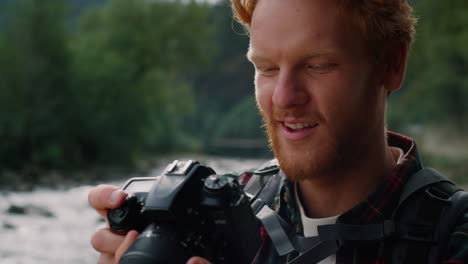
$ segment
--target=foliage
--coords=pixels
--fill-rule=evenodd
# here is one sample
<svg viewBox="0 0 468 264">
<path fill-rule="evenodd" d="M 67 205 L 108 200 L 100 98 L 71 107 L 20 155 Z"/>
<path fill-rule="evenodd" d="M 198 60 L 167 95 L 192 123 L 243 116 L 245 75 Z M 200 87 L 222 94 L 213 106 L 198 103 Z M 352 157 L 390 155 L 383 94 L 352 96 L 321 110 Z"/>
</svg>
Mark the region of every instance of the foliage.
<svg viewBox="0 0 468 264">
<path fill-rule="evenodd" d="M 261 138 L 265 136 L 261 128 L 262 121 L 259 113 L 256 107 L 255 98 L 251 97 L 246 97 L 236 105 L 222 117 L 220 121 L 217 129 L 214 134 L 214 138 Z"/>
<path fill-rule="evenodd" d="M 391 126 L 401 126 L 416 122 L 420 124 L 439 123 L 449 124 L 461 130 L 467 129 L 468 123 L 468 50 L 465 45 L 468 41 L 468 2 L 461 0 L 448 1 L 426 0 L 416 2 L 415 10 L 419 18 L 419 24 L 417 30 L 416 41 L 413 47 L 408 69 L 406 86 L 402 92 L 396 94 L 392 101 L 391 108 Z"/>
<path fill-rule="evenodd" d="M 209 141 L 205 143 L 205 151 L 215 154 L 245 156 L 270 157 L 271 155 L 268 143 L 265 136 L 265 132 L 262 127 L 262 119 L 256 107 L 254 96 L 247 96 L 218 119 L 217 125 Z"/>
<path fill-rule="evenodd" d="M 242 118 L 236 115 L 241 104 L 246 105 L 244 102 L 252 103 L 252 100 L 246 98 L 252 98 L 254 91 L 253 81 L 254 69 L 247 60 L 245 56 L 247 49 L 249 40 L 243 28 L 233 20 L 229 6 L 225 1 L 211 7 L 210 18 L 212 23 L 216 25 L 216 29 L 214 42 L 217 44 L 213 61 L 212 66 L 204 71 L 195 81 L 195 99 L 199 107 L 199 114 L 195 116 L 187 124 L 188 131 L 200 138 L 206 150 L 209 150 L 211 142 L 221 134 L 236 138 L 245 136 L 234 132 L 239 130 L 238 127 L 255 127 L 252 129 L 248 129 L 249 133 L 258 134 L 262 133 L 260 128 L 261 122 L 259 122 L 258 114 L 253 104 L 252 111 L 243 112 Z M 232 125 L 227 125 L 227 119 L 231 119 Z M 232 132 L 228 132 L 231 128 Z"/>
<path fill-rule="evenodd" d="M 24 0 L 8 7 L 4 15 L 6 25 L 0 38 L 0 139 L 2 143 L 0 147 L 0 155 L 2 162 L 6 165 L 16 165 L 20 163 L 48 163 L 58 158 L 66 141 L 61 130 L 67 124 L 67 103 L 62 99 L 68 97 L 69 55 L 65 42 L 67 35 L 64 27 L 65 13 L 65 6 L 63 2 L 58 0 L 42 1 Z"/>
<path fill-rule="evenodd" d="M 80 100 L 79 123 L 86 124 L 77 126 L 83 130 L 78 134 L 92 136 L 88 141 L 103 151 L 103 155 L 116 159 L 115 153 L 121 153 L 125 150 L 124 155 L 128 155 L 130 151 L 137 151 L 167 152 L 173 149 L 180 132 L 179 125 L 184 116 L 194 111 L 191 89 L 188 82 L 198 66 L 209 58 L 207 41 L 210 33 L 210 28 L 206 22 L 206 7 L 194 3 L 186 4 L 175 2 L 158 2 L 115 0 L 109 3 L 105 9 L 93 11 L 83 18 L 82 33 L 73 43 L 74 65 L 78 79 L 75 89 Z"/>
<path fill-rule="evenodd" d="M 207 22 L 208 6 L 195 3 L 135 0 L 111 0 L 104 7 L 92 9 L 81 18 L 80 27 L 75 30 L 67 24 L 67 8 L 64 0 L 24 0 L 13 2 L 5 13 L 6 23 L 0 41 L 0 139 L 2 143 L 0 150 L 2 167 L 46 166 L 61 167 L 85 165 L 100 162 L 128 161 L 145 152 L 165 152 L 176 148 L 182 119 L 194 110 L 190 81 L 196 75 L 196 68 L 209 60 L 211 27 Z"/>
</svg>

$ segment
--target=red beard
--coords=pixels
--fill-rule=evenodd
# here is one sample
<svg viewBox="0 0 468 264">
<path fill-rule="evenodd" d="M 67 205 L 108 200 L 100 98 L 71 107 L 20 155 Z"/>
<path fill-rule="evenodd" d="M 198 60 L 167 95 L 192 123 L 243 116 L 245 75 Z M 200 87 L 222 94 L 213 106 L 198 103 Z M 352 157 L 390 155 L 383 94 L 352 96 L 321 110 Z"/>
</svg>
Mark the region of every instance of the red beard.
<svg viewBox="0 0 468 264">
<path fill-rule="evenodd" d="M 274 110 L 272 119 L 267 118 L 264 112 L 259 108 L 263 118 L 270 145 L 279 163 L 282 170 L 290 181 L 300 181 L 308 179 L 312 179 L 321 175 L 326 175 L 343 169 L 350 165 L 353 159 L 351 157 L 358 151 L 353 143 L 348 141 L 349 135 L 344 137 L 334 136 L 331 132 L 326 131 L 327 127 L 321 115 L 312 115 L 317 118 L 313 121 L 320 123 L 318 134 L 313 135 L 313 139 L 294 143 L 286 142 L 280 138 L 280 129 L 283 129 L 276 120 L 284 120 L 285 117 L 292 117 L 299 120 L 309 120 L 311 115 L 297 110 L 288 110 L 286 111 Z"/>
</svg>

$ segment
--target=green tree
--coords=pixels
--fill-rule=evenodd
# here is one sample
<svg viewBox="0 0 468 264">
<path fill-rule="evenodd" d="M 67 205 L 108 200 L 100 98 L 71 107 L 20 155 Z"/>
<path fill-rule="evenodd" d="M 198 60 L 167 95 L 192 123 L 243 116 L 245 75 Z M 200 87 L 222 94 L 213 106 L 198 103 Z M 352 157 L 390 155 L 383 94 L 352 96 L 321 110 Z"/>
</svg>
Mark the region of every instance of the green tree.
<svg viewBox="0 0 468 264">
<path fill-rule="evenodd" d="M 466 129 L 468 124 L 468 50 L 465 45 L 468 41 L 468 2 L 461 0 L 445 1 L 425 0 L 416 2 L 415 8 L 419 21 L 415 43 L 413 47 L 407 74 L 407 82 L 402 92 L 395 94 L 390 109 L 392 114 L 390 118 L 392 126 L 398 126 L 398 124 L 416 122 L 424 124 L 433 123 L 448 123 L 460 129 Z"/>
<path fill-rule="evenodd" d="M 180 130 L 182 119 L 194 111 L 191 81 L 202 66 L 210 60 L 210 46 L 211 26 L 207 21 L 209 5 L 183 1 L 110 0 L 106 5 L 93 9 L 80 19 L 80 25 L 77 30 L 69 17 L 65 0 L 24 0 L 12 2 L 4 13 L 6 23 L 0 37 L 0 142 L 1 166 L 21 168 L 27 165 L 52 166 L 79 166 L 100 162 L 114 162 L 128 161 L 146 153 L 165 153 L 179 147 L 182 136 Z"/>
<path fill-rule="evenodd" d="M 213 131 L 211 139 L 207 143 L 208 151 L 218 154 L 224 154 L 248 156 L 271 156 L 269 146 L 264 129 L 262 127 L 262 119 L 257 109 L 254 96 L 251 96 L 246 97 L 229 110 L 226 114 L 222 115 Z"/>
<path fill-rule="evenodd" d="M 62 99 L 68 97 L 68 84 L 67 80 L 69 75 L 68 52 L 66 46 L 67 33 L 64 27 L 66 7 L 63 1 L 59 0 L 40 1 L 36 0 L 15 1 L 4 9 L 5 24 L 0 37 L 0 105 L 0 155 L 3 165 L 18 166 L 25 163 L 50 163 L 63 153 L 61 148 L 63 137 L 61 129 L 64 125 L 67 105 Z"/>
<path fill-rule="evenodd" d="M 72 44 L 75 79 L 73 88 L 77 111 L 75 128 L 82 144 L 84 156 L 91 157 L 98 152 L 100 160 L 113 159 L 129 159 L 147 151 L 165 153 L 177 148 L 181 133 L 180 128 L 183 118 L 194 112 L 193 96 L 190 84 L 196 73 L 210 58 L 210 41 L 211 28 L 207 21 L 208 6 L 202 4 L 164 1 L 124 0 L 111 0 L 105 8 L 91 10 L 83 19 L 80 30 Z"/>
<path fill-rule="evenodd" d="M 225 2 L 220 2 L 211 9 L 210 17 L 211 23 L 216 25 L 214 41 L 217 45 L 213 51 L 215 55 L 211 67 L 204 71 L 196 80 L 195 93 L 197 104 L 202 106 L 199 110 L 199 115 L 196 116 L 188 123 L 190 131 L 201 138 L 205 146 L 209 146 L 214 137 L 217 137 L 219 128 L 231 111 L 235 111 L 236 106 L 248 98 L 252 97 L 254 93 L 254 87 L 253 83 L 254 69 L 247 60 L 245 55 L 247 51 L 249 39 L 244 30 L 232 17 L 229 5 Z M 249 115 L 249 117 L 236 121 L 245 121 L 241 126 L 251 126 L 245 122 L 254 120 L 259 116 L 255 109 Z M 251 124 L 258 127 L 260 123 Z"/>
</svg>

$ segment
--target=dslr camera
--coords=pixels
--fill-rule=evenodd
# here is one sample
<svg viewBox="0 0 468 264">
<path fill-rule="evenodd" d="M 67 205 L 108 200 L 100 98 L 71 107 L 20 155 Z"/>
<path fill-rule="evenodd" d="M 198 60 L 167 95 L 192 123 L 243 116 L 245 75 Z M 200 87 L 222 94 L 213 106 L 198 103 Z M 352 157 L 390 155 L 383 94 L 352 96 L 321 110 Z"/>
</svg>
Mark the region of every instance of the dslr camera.
<svg viewBox="0 0 468 264">
<path fill-rule="evenodd" d="M 235 178 L 224 175 L 217 175 L 211 168 L 201 165 L 196 161 L 176 161 L 167 166 L 162 175 L 155 177 L 140 177 L 128 179 L 123 188 L 128 194 L 125 202 L 121 207 L 108 211 L 108 218 L 111 229 L 117 233 L 138 230 L 140 234 L 136 241 L 132 244 L 122 257 L 119 264 L 162 264 L 185 263 L 192 256 L 201 256 L 217 264 L 251 263 L 259 249 L 261 241 L 258 222 L 251 208 L 249 200 L 242 188 Z"/>
</svg>

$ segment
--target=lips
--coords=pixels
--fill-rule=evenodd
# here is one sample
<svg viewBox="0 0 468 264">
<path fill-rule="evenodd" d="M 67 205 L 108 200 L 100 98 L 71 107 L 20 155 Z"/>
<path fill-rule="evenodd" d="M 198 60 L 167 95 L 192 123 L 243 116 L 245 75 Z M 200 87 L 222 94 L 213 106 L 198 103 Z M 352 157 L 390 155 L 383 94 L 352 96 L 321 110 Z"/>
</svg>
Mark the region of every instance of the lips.
<svg viewBox="0 0 468 264">
<path fill-rule="evenodd" d="M 314 127 L 318 125 L 317 123 L 291 123 L 283 122 L 284 126 L 294 131 L 306 128 L 309 128 Z"/>
<path fill-rule="evenodd" d="M 283 138 L 289 141 L 298 141 L 309 137 L 312 136 L 317 129 L 319 125 L 318 123 L 312 122 L 301 122 L 281 121 L 281 128 L 282 126 L 281 133 L 283 137 Z"/>
</svg>

